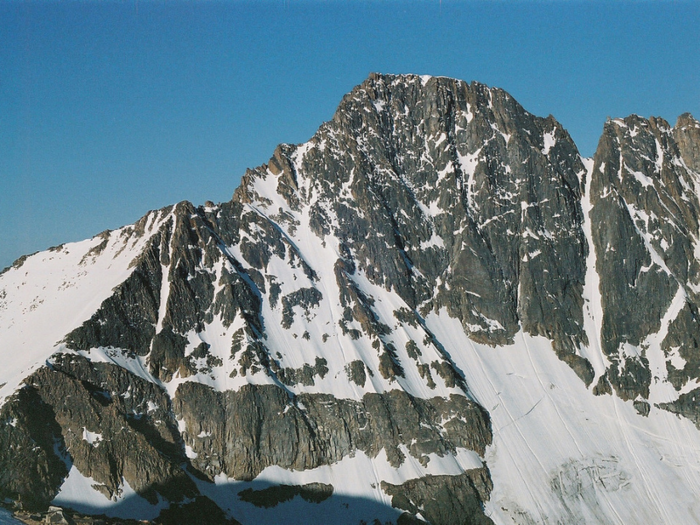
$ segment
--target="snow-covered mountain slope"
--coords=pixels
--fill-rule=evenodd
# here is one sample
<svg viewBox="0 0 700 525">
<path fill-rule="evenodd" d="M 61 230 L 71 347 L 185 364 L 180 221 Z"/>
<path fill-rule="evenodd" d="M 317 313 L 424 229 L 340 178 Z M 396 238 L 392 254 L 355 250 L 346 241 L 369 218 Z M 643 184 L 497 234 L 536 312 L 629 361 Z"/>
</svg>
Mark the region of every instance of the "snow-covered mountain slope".
<svg viewBox="0 0 700 525">
<path fill-rule="evenodd" d="M 690 523 L 700 521 L 695 498 L 700 460 L 696 391 L 700 368 L 698 348 L 698 149 L 700 124 L 685 114 L 674 129 L 660 119 L 609 120 L 594 159 L 582 159 L 568 134 L 555 119 L 532 116 L 502 90 L 445 78 L 373 75 L 344 98 L 335 115 L 305 145 L 279 145 L 268 164 L 247 172 L 230 202 L 195 207 L 185 202 L 147 215 L 136 225 L 26 258 L 0 275 L 0 352 L 7 365 L 0 374 L 0 496 L 17 505 L 39 509 L 51 502 L 83 513 L 162 520 L 206 515 L 214 522 L 300 522 L 499 523 Z"/>
<path fill-rule="evenodd" d="M 3 366 L 0 372 L 0 404 L 17 389 L 20 382 L 38 367 L 44 365 L 55 347 L 67 335 L 66 327 L 77 326 L 92 315 L 113 292 L 113 288 L 125 280 L 133 272 L 132 261 L 144 248 L 152 235 L 158 229 L 166 210 L 149 213 L 135 225 L 104 233 L 86 241 L 61 245 L 43 252 L 21 258 L 1 274 L 0 303 L 0 324 L 2 331 Z"/>
</svg>

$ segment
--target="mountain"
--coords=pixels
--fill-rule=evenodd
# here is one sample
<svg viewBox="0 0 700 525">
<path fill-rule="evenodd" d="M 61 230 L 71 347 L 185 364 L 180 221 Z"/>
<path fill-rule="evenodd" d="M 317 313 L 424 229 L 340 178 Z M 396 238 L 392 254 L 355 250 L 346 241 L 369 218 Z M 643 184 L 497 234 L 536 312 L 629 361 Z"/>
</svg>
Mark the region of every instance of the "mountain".
<svg viewBox="0 0 700 525">
<path fill-rule="evenodd" d="M 700 431 L 700 124 L 687 113 L 672 127 L 662 119 L 633 116 L 606 121 L 594 159 L 583 158 L 560 122 L 530 114 L 503 90 L 447 78 L 374 74 L 342 99 L 334 116 L 305 145 L 279 145 L 267 165 L 247 171 L 230 202 L 196 207 L 186 202 L 148 213 L 138 223 L 19 259 L 0 276 L 0 499 L 17 512 L 44 512 L 52 504 L 72 515 L 155 520 L 160 523 L 394 523 L 406 524 L 689 523 L 700 522 Z"/>
</svg>

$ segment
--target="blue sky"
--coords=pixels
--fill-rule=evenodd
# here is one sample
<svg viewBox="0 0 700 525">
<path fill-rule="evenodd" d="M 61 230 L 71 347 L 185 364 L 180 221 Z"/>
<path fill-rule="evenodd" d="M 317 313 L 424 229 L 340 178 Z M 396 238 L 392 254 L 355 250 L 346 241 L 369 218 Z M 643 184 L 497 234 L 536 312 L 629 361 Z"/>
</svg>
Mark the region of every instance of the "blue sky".
<svg viewBox="0 0 700 525">
<path fill-rule="evenodd" d="M 568 129 L 584 155 L 593 155 L 606 116 L 658 115 L 674 123 L 678 115 L 688 110 L 700 118 L 700 2 L 645 1 L 579 2 L 570 0 L 529 2 L 473 1 L 365 1 L 161 2 L 149 1 L 77 2 L 23 2 L 10 0 L 0 3 L 0 269 L 25 254 L 133 222 L 149 210 L 185 199 L 198 203 L 229 200 L 246 168 L 266 162 L 279 142 L 302 143 L 332 114 L 343 95 L 373 72 L 434 74 L 479 81 L 506 89 L 528 110 L 543 117 L 551 113 Z"/>
</svg>

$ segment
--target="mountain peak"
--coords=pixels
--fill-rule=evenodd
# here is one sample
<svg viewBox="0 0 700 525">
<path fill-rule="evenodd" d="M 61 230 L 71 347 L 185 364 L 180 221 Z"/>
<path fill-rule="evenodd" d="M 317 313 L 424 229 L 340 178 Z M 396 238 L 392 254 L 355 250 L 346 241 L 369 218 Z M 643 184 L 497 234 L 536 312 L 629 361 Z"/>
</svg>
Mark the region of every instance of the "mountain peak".
<svg viewBox="0 0 700 525">
<path fill-rule="evenodd" d="M 583 161 L 568 133 L 555 118 L 531 115 L 502 89 L 441 77 L 373 74 L 343 98 L 333 118 L 303 144 L 277 146 L 267 164 L 247 171 L 230 202 L 197 207 L 185 202 L 149 213 L 134 225 L 30 256 L 0 275 L 0 498 L 38 510 L 52 503 L 79 510 L 139 519 L 210 512 L 220 522 L 363 522 L 497 523 L 690 522 L 694 519 L 696 450 L 700 372 L 700 217 L 699 130 L 688 115 L 672 130 L 663 119 L 634 116 L 608 121 L 593 161 Z"/>
<path fill-rule="evenodd" d="M 692 114 L 688 112 L 681 114 L 678 118 L 676 123 L 675 128 L 700 128 L 700 122 L 694 118 Z"/>
</svg>

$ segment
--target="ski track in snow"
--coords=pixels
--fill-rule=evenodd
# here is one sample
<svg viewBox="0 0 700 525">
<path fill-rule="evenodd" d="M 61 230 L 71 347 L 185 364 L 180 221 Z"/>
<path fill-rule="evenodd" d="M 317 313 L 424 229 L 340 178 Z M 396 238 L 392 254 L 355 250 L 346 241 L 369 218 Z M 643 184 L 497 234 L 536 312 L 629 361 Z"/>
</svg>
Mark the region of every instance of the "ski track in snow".
<svg viewBox="0 0 700 525">
<path fill-rule="evenodd" d="M 557 358 L 548 339 L 519 334 L 514 345 L 494 348 L 472 342 L 464 334 L 458 321 L 443 315 L 430 315 L 427 320 L 429 327 L 448 348 L 462 348 L 452 355 L 464 374 L 477 400 L 490 411 L 495 440 L 484 457 L 494 483 L 491 499 L 485 506 L 495 523 L 509 523 L 524 512 L 536 523 L 551 523 L 560 520 L 566 523 L 695 523 L 700 515 L 700 501 L 695 497 L 700 486 L 700 447 L 697 430 L 690 421 L 653 407 L 648 418 L 640 417 L 630 402 L 625 403 L 615 396 L 592 396 L 572 370 Z M 563 472 L 582 491 L 558 498 L 552 498 L 553 482 Z M 609 463 L 616 465 L 611 473 L 612 481 L 585 474 Z"/>
</svg>

